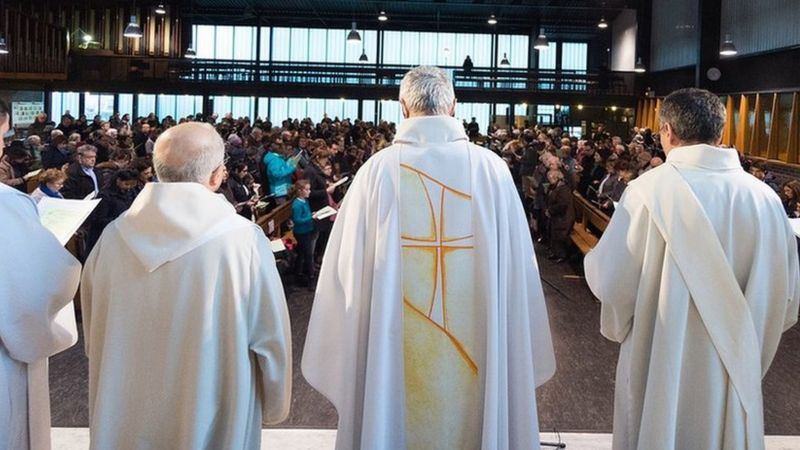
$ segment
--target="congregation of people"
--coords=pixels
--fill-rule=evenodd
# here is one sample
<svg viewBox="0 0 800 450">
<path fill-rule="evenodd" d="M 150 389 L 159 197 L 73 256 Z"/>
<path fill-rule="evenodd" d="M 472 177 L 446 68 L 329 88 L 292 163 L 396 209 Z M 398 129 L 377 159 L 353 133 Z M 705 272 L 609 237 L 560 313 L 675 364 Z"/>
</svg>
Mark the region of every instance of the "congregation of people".
<svg viewBox="0 0 800 450">
<path fill-rule="evenodd" d="M 614 449 L 719 448 L 763 448 L 763 412 L 760 381 L 775 354 L 781 333 L 796 322 L 800 292 L 796 251 L 783 251 L 791 236 L 785 218 L 774 216 L 779 196 L 785 215 L 800 217 L 800 181 L 779 182 L 762 162 L 752 163 L 715 147 L 722 130 L 721 104 L 705 91 L 680 92 L 664 102 L 663 129 L 633 128 L 628 136 L 614 136 L 602 124 L 578 137 L 555 126 L 492 124 L 482 135 L 479 123 L 454 120 L 455 96 L 448 75 L 435 67 L 418 67 L 403 77 L 399 98 L 405 120 L 398 124 L 334 118 L 269 120 L 197 115 L 178 119 L 113 115 L 110 119 L 63 116 L 56 125 L 42 112 L 20 140 L 9 143 L 0 162 L 1 193 L 19 213 L 0 230 L 0 240 L 17 254 L 52 255 L 60 286 L 38 287 L 37 299 L 0 321 L 2 364 L 14 365 L 17 387 L 47 386 L 46 369 L 32 365 L 76 343 L 75 319 L 63 318 L 79 280 L 84 345 L 89 361 L 89 402 L 92 448 L 259 449 L 262 425 L 285 420 L 291 404 L 292 339 L 283 282 L 270 243 L 254 220 L 276 208 L 291 207 L 292 281 L 317 289 L 301 362 L 305 379 L 335 405 L 339 418 L 336 449 L 467 448 L 501 449 L 538 448 L 537 388 L 553 376 L 556 366 L 547 310 L 532 241 L 540 241 L 555 264 L 569 260 L 576 193 L 611 216 L 608 235 L 587 259 L 587 283 L 603 304 L 600 332 L 623 345 L 617 379 L 614 430 Z M 76 262 L 42 227 L 29 248 L 19 248 L 37 218 L 33 202 L 46 198 L 91 199 L 101 200 L 80 233 L 85 243 Z M 6 441 L 18 448 L 49 448 L 49 433 L 40 417 L 49 405 L 39 397 L 10 420 Z M 685 269 L 703 264 L 688 251 L 708 243 L 730 214 L 773 238 L 746 243 L 724 234 L 714 265 L 691 276 Z M 736 291 L 737 276 L 763 288 L 735 292 L 734 316 L 719 318 L 708 312 L 719 306 L 695 280 L 724 279 Z M 708 194 L 697 200 L 690 193 L 723 171 L 730 177 L 718 179 L 732 205 L 763 206 L 763 217 L 750 217 L 744 208 L 716 209 Z M 690 178 L 673 199 L 650 187 L 659 178 L 677 184 L 677 169 L 650 172 L 662 165 L 683 170 Z M 692 238 L 661 219 L 669 213 L 703 226 Z M 708 127 L 686 125 L 683 110 L 713 109 Z M 14 272 L 0 286 L 13 295 L 31 280 L 28 274 Z M 696 349 L 668 351 L 660 333 L 699 344 Z M 732 274 L 722 249 L 740 245 Z M 748 304 L 759 313 L 760 322 L 737 334 L 739 325 L 753 323 Z M 16 316 L 30 326 L 21 331 L 6 332 Z M 9 107 L 0 104 L 0 125 L 8 128 Z M 671 316 L 667 324 L 655 320 L 657 305 Z M 743 188 L 756 193 L 744 200 L 730 193 Z M 49 266 L 32 255 L 24 267 Z M 29 198 L 24 194 L 32 177 L 39 179 Z M 670 208 L 680 197 L 688 212 Z M 621 262 L 610 270 L 601 263 L 612 258 Z M 316 219 L 327 206 L 338 213 Z M 636 246 L 624 244 L 629 232 Z"/>
</svg>

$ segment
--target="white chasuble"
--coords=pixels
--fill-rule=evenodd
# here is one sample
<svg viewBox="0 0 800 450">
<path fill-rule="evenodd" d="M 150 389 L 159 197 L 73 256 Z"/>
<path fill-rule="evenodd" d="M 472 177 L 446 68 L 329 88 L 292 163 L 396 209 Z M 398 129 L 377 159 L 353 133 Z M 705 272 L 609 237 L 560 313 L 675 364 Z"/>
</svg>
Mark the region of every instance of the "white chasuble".
<svg viewBox="0 0 800 450">
<path fill-rule="evenodd" d="M 585 259 L 587 283 L 602 303 L 600 332 L 621 344 L 615 392 L 614 450 L 667 450 L 682 449 L 758 450 L 764 448 L 761 380 L 775 355 L 782 332 L 796 322 L 800 300 L 798 258 L 795 241 L 778 197 L 766 185 L 742 170 L 736 152 L 699 144 L 672 149 L 664 166 L 651 170 L 629 185 L 598 246 Z"/>
<path fill-rule="evenodd" d="M 302 361 L 304 377 L 333 403 L 339 415 L 337 449 L 538 449 L 539 442 L 535 389 L 552 376 L 555 366 L 544 297 L 522 207 L 506 164 L 489 151 L 469 144 L 460 123 L 451 117 L 432 116 L 408 119 L 399 126 L 394 145 L 371 157 L 357 174 L 336 219 L 321 270 Z"/>
</svg>

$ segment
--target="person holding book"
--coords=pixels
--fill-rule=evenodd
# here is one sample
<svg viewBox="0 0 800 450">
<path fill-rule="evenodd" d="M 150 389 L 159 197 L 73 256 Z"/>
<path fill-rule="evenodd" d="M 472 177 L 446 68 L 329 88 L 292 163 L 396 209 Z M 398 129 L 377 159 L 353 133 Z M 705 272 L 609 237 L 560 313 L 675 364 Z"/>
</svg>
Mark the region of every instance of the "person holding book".
<svg viewBox="0 0 800 450">
<path fill-rule="evenodd" d="M 294 225 L 293 232 L 298 244 L 296 264 L 296 275 L 300 285 L 311 285 L 314 278 L 314 251 L 317 234 L 310 206 L 308 201 L 311 191 L 311 185 L 308 179 L 301 179 L 295 183 L 293 188 L 295 196 L 292 205 L 292 220 Z"/>
</svg>

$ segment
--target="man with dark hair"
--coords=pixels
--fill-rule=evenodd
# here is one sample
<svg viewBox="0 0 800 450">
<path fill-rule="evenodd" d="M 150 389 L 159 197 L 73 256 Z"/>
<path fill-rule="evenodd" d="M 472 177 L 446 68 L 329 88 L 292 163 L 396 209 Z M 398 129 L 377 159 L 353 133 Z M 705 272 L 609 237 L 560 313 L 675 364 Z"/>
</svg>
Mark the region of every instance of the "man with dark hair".
<svg viewBox="0 0 800 450">
<path fill-rule="evenodd" d="M 660 112 L 660 136 L 667 160 L 630 183 L 597 247 L 585 257 L 586 282 L 602 303 L 601 332 L 608 338 L 622 344 L 617 372 L 614 429 L 614 449 L 765 449 L 761 381 L 776 353 L 781 334 L 797 321 L 800 298 L 800 276 L 795 240 L 779 198 L 770 188 L 742 170 L 736 150 L 719 148 L 726 110 L 716 95 L 700 89 L 681 89 L 664 98 Z"/>
</svg>

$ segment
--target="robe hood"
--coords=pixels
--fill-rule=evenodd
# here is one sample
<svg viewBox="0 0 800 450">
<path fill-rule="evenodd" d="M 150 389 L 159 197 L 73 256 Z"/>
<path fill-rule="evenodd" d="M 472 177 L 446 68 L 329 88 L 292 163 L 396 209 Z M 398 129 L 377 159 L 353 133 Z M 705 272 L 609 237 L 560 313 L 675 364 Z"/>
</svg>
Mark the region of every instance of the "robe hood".
<svg viewBox="0 0 800 450">
<path fill-rule="evenodd" d="M 193 250 L 209 240 L 238 225 L 243 226 L 250 223 L 236 215 L 235 209 L 222 195 L 213 193 L 203 185 L 196 183 L 147 183 L 130 208 L 113 223 L 125 244 L 150 273 L 162 265 L 178 258 Z"/>
<path fill-rule="evenodd" d="M 678 147 L 671 150 L 667 156 L 666 162 L 682 165 L 687 165 L 711 169 L 721 170 L 742 169 L 738 154 L 735 149 L 729 149 L 716 147 L 706 144 L 691 145 Z"/>
<path fill-rule="evenodd" d="M 423 116 L 406 119 L 398 125 L 394 143 L 413 144 L 422 144 L 451 142 L 468 139 L 461 122 L 451 116 L 436 115 L 434 116 Z"/>
</svg>

